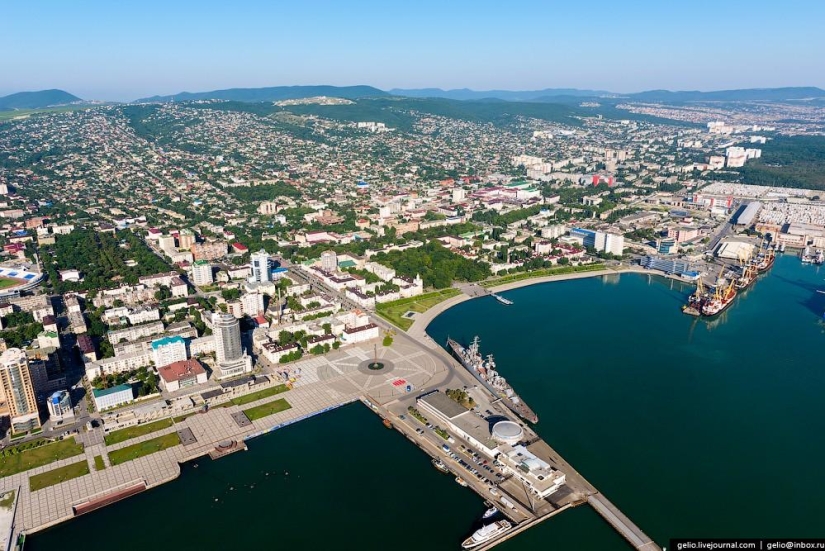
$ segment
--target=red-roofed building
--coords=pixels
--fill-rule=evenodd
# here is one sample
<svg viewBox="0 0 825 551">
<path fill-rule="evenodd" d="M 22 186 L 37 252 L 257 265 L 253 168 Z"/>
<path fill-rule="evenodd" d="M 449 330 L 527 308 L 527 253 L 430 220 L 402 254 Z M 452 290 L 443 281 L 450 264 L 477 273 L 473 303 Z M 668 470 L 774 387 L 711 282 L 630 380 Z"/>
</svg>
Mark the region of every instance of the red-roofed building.
<svg viewBox="0 0 825 551">
<path fill-rule="evenodd" d="M 238 253 L 244 253 L 248 252 L 248 247 L 240 243 L 236 242 L 232 244 L 232 246 L 233 250 Z"/>
<path fill-rule="evenodd" d="M 160 378 L 161 387 L 168 392 L 174 392 L 182 388 L 190 387 L 207 382 L 207 373 L 198 360 L 192 358 L 182 361 L 178 361 L 159 368 L 158 371 Z"/>
</svg>

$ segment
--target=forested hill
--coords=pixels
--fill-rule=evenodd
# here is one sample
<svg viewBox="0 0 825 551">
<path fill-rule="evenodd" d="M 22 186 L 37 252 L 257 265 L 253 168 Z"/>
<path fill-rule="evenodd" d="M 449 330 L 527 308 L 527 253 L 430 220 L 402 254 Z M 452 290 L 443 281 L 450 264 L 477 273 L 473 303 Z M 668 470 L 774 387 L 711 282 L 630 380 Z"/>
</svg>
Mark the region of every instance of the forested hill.
<svg viewBox="0 0 825 551">
<path fill-rule="evenodd" d="M 825 190 L 825 136 L 779 136 L 762 146 L 762 157 L 748 162 L 744 167 L 738 169 L 742 175 L 744 183 L 757 185 L 787 187 L 799 187 L 811 189 Z"/>
<path fill-rule="evenodd" d="M 0 97 L 0 110 L 37 109 L 83 101 L 82 99 L 62 90 L 53 89 L 33 92 L 21 92 L 2 97 Z"/>
</svg>

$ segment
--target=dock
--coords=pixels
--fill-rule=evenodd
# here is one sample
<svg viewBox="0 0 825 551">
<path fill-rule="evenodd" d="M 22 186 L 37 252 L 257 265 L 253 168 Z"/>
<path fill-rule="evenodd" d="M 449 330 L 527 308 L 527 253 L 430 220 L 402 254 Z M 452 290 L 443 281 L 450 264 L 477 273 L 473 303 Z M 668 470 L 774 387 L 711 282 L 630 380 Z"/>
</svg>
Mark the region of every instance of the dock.
<svg viewBox="0 0 825 551">
<path fill-rule="evenodd" d="M 661 548 L 627 517 L 611 502 L 603 495 L 603 494 L 600 493 L 588 496 L 587 502 L 615 529 L 636 549 L 640 551 L 661 551 Z"/>
<path fill-rule="evenodd" d="M 391 421 L 392 427 L 432 458 L 441 460 L 453 475 L 459 476 L 468 483 L 468 488 L 477 493 L 484 502 L 490 501 L 497 505 L 501 514 L 505 515 L 514 525 L 513 529 L 496 539 L 478 547 L 478 551 L 489 551 L 497 545 L 570 508 L 588 504 L 637 551 L 661 551 L 661 547 L 657 544 L 566 461 L 528 425 L 522 423 L 526 437 L 524 442 L 530 451 L 566 476 L 566 483 L 556 492 L 541 500 L 530 495 L 522 485 L 508 479 L 496 484 L 497 498 L 491 500 L 489 482 L 467 475 L 464 467 L 441 448 L 442 442 L 428 433 L 418 433 L 420 421 L 410 417 L 405 408 L 412 397 L 383 403 L 368 395 L 360 398 L 379 418 Z M 480 386 L 474 390 L 476 398 L 486 401 L 485 405 L 479 405 L 480 410 L 488 407 L 498 413 L 508 414 L 498 399 Z M 459 452 L 457 443 L 469 443 L 456 435 L 456 444 L 450 444 L 452 450 Z M 456 369 L 454 373 L 461 378 L 464 374 L 463 369 Z M 499 505 L 508 501 L 515 505 L 511 508 Z M 450 357 L 449 362 L 455 361 Z"/>
</svg>

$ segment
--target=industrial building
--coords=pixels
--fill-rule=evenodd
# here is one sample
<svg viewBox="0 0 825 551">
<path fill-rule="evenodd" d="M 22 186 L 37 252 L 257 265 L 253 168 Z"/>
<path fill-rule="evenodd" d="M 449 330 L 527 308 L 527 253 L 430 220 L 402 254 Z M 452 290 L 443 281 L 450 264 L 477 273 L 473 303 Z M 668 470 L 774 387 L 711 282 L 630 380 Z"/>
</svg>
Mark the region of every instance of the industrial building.
<svg viewBox="0 0 825 551">
<path fill-rule="evenodd" d="M 758 201 L 754 201 L 747 204 L 747 205 L 738 215 L 736 219 L 735 226 L 742 228 L 748 228 L 756 222 L 758 213 L 762 208 L 762 203 Z"/>
<path fill-rule="evenodd" d="M 694 280 L 698 278 L 700 274 L 690 263 L 682 259 L 668 258 L 661 258 L 650 256 L 642 257 L 641 266 L 648 269 L 653 269 L 670 274 L 674 274 L 682 277 L 686 279 Z"/>
<path fill-rule="evenodd" d="M 753 254 L 754 248 L 753 244 L 736 241 L 723 241 L 718 247 L 715 254 L 719 258 L 738 261 L 746 261 L 750 259 Z"/>
</svg>

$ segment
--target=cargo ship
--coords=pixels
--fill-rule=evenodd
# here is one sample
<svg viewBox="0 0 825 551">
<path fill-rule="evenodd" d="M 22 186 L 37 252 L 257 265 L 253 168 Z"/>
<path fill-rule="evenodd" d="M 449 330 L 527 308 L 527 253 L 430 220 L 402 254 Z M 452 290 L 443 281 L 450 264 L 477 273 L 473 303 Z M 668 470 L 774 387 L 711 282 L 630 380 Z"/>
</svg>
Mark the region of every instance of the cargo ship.
<svg viewBox="0 0 825 551">
<path fill-rule="evenodd" d="M 720 282 L 716 286 L 713 294 L 701 304 L 701 314 L 706 317 L 713 317 L 720 314 L 732 304 L 737 292 L 734 284 L 732 281 L 729 285 L 723 286 Z"/>
<path fill-rule="evenodd" d="M 697 286 L 695 292 L 690 295 L 686 304 L 682 306 L 682 312 L 688 315 L 700 317 L 701 313 L 702 305 L 707 299 L 707 294 L 701 279 L 697 279 L 696 284 Z"/>
<path fill-rule="evenodd" d="M 498 374 L 492 355 L 488 355 L 485 361 L 479 353 L 479 340 L 476 335 L 469 347 L 465 348 L 454 340 L 448 338 L 447 344 L 461 364 L 481 383 L 495 395 L 499 397 L 509 409 L 522 418 L 532 423 L 538 423 L 538 417 L 521 399 L 505 379 Z"/>
<path fill-rule="evenodd" d="M 737 290 L 744 290 L 754 283 L 756 279 L 758 267 L 752 263 L 747 263 L 742 269 L 742 274 L 736 279 L 734 283 Z"/>
<path fill-rule="evenodd" d="M 775 253 L 772 249 L 768 249 L 765 253 L 760 254 L 754 262 L 756 266 L 757 270 L 759 274 L 763 273 L 767 271 L 773 266 L 775 259 Z"/>
</svg>

